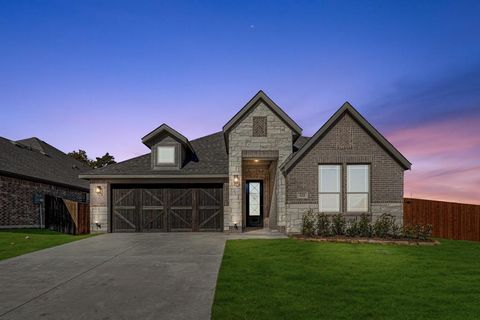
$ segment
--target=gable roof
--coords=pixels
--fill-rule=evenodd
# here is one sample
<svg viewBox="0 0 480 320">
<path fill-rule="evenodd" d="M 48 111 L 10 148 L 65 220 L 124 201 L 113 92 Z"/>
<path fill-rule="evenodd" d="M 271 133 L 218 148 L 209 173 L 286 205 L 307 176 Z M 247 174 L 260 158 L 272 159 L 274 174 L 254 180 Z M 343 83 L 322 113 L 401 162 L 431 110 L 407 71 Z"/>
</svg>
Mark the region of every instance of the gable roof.
<svg viewBox="0 0 480 320">
<path fill-rule="evenodd" d="M 272 100 L 261 90 L 239 111 L 223 126 L 223 131 L 225 136 L 225 140 L 228 144 L 228 139 L 227 135 L 230 130 L 239 122 L 261 101 L 275 114 L 295 133 L 296 137 L 300 136 L 302 132 L 302 128 L 286 113 Z"/>
<path fill-rule="evenodd" d="M 89 191 L 89 182 L 78 178 L 78 174 L 91 170 L 87 166 L 52 146 L 39 139 L 34 137 L 26 139 L 15 141 L 0 137 L 0 175 L 12 176 L 28 180 L 40 181 L 49 184 L 59 185 Z"/>
<path fill-rule="evenodd" d="M 186 147 L 191 151 L 193 152 L 193 149 L 188 139 L 177 131 L 166 124 L 164 123 L 152 131 L 142 138 L 142 143 L 144 143 L 147 147 L 151 148 L 152 146 L 152 142 L 156 138 L 163 134 L 165 134 L 169 135 L 178 141 Z"/>
<path fill-rule="evenodd" d="M 181 168 L 177 170 L 163 170 L 153 169 L 151 165 L 151 155 L 150 153 L 121 162 L 93 170 L 80 175 L 81 178 L 89 179 L 130 178 L 189 178 L 193 177 L 204 178 L 228 178 L 228 157 L 226 150 L 222 132 L 218 132 L 213 134 L 193 140 L 190 142 L 195 152 L 195 159 L 191 159 Z"/>
<path fill-rule="evenodd" d="M 406 170 L 411 168 L 411 163 L 382 135 L 348 102 L 345 102 L 332 116 L 297 152 L 293 154 L 282 164 L 281 168 L 282 172 L 286 172 L 296 164 L 301 159 L 303 155 L 311 149 L 315 144 L 319 140 L 331 129 L 344 113 L 348 113 L 391 155 L 402 167 Z"/>
</svg>

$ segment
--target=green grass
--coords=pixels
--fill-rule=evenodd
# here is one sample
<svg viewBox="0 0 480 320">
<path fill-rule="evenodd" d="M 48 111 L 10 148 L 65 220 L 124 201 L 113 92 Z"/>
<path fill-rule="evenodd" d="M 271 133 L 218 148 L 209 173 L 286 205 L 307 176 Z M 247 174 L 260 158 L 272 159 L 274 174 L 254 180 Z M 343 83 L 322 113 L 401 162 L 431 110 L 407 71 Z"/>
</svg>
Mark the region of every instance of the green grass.
<svg viewBox="0 0 480 320">
<path fill-rule="evenodd" d="M 227 242 L 218 280 L 212 312 L 212 319 L 463 319 L 480 319 L 480 243 L 442 240 L 439 246 L 411 246 L 307 242 L 291 239 L 275 240 L 237 240 Z"/>
<path fill-rule="evenodd" d="M 78 235 L 78 236 L 60 233 L 43 229 L 11 229 L 7 230 L 0 230 L 0 260 L 5 259 L 43 249 L 78 240 L 91 236 L 92 235 Z"/>
</svg>

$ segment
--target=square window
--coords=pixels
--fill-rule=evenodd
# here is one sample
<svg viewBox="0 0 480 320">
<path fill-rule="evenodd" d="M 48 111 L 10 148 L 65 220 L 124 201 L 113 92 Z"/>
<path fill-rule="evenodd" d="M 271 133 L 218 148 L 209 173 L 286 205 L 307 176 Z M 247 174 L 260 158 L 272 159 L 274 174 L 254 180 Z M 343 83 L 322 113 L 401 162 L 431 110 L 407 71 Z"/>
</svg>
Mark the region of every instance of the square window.
<svg viewBox="0 0 480 320">
<path fill-rule="evenodd" d="M 319 194 L 319 208 L 320 212 L 339 212 L 340 210 L 340 195 L 338 194 Z"/>
<path fill-rule="evenodd" d="M 175 164 L 175 147 L 173 146 L 157 146 L 157 150 L 156 161 L 157 164 Z"/>
<path fill-rule="evenodd" d="M 347 197 L 347 210 L 350 212 L 367 212 L 368 210 L 368 194 L 364 193 L 365 194 L 348 194 Z"/>
</svg>

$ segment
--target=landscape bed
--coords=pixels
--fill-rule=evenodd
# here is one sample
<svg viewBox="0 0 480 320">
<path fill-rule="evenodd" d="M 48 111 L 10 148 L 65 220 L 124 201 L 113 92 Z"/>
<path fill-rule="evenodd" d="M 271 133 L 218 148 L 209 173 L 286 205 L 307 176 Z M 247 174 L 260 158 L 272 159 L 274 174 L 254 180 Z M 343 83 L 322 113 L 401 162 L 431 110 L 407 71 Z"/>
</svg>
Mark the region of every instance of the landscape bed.
<svg viewBox="0 0 480 320">
<path fill-rule="evenodd" d="M 1 260 L 43 249 L 74 241 L 86 238 L 92 236 L 91 234 L 81 235 L 74 235 L 66 234 L 44 229 L 5 229 L 0 231 L 0 260 Z"/>
<path fill-rule="evenodd" d="M 442 244 L 437 246 L 407 246 L 299 241 L 295 239 L 277 239 L 273 240 L 231 240 L 227 242 L 218 280 L 212 312 L 212 319 L 478 319 L 480 310 L 480 244 L 475 242 L 444 240 L 437 240 Z"/>
</svg>

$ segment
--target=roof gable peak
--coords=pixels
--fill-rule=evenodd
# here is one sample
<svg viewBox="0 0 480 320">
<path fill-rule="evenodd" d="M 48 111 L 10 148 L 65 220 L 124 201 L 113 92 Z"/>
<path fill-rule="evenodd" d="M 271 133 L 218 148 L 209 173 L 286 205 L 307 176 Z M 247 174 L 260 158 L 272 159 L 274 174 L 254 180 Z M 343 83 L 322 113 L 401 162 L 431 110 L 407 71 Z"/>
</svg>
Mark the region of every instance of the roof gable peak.
<svg viewBox="0 0 480 320">
<path fill-rule="evenodd" d="M 146 135 L 142 138 L 142 143 L 146 145 L 147 147 L 151 148 L 155 139 L 156 138 L 161 135 L 166 133 L 168 135 L 172 137 L 184 145 L 193 152 L 193 148 L 192 148 L 188 139 L 183 135 L 171 127 L 164 123 Z"/>
<path fill-rule="evenodd" d="M 281 166 L 281 170 L 285 172 L 295 165 L 311 147 L 327 133 L 346 112 L 365 129 L 382 147 L 386 149 L 389 154 L 405 169 L 411 169 L 411 163 L 379 132 L 347 101 L 328 119 L 328 120 L 300 149 Z"/>
</svg>

